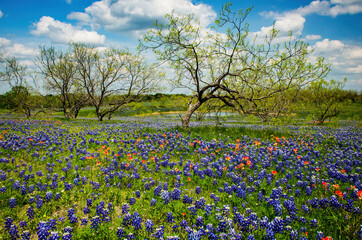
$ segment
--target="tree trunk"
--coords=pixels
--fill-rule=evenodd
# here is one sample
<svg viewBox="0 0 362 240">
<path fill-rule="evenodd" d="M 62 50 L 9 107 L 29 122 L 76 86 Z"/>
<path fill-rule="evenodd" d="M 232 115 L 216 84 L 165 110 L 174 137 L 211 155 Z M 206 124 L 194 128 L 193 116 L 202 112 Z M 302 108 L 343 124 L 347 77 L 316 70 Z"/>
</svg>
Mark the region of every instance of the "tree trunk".
<svg viewBox="0 0 362 240">
<path fill-rule="evenodd" d="M 103 121 L 103 115 L 102 115 L 100 107 L 96 106 L 96 113 L 98 120 L 99 121 Z"/>
<path fill-rule="evenodd" d="M 181 119 L 182 123 L 182 127 L 188 128 L 189 126 L 190 119 L 193 113 L 201 106 L 201 102 L 199 101 L 195 102 L 194 104 L 190 104 L 188 109 L 184 116 Z"/>
</svg>

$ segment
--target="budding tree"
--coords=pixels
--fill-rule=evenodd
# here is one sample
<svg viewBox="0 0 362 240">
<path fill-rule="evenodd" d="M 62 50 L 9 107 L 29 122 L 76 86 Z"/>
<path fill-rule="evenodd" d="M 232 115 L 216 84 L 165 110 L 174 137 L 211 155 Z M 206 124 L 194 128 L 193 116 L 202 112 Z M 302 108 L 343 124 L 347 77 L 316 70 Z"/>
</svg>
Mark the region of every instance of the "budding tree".
<svg viewBox="0 0 362 240">
<path fill-rule="evenodd" d="M 114 49 L 100 49 L 82 44 L 72 44 L 72 52 L 77 63 L 78 67 L 78 71 L 82 85 L 88 95 L 90 103 L 95 107 L 98 120 L 102 121 L 105 116 L 110 115 L 122 106 L 129 103 L 138 100 L 143 95 L 151 92 L 158 88 L 158 81 L 164 76 L 153 66 L 147 65 L 144 59 L 138 55 L 134 55 L 126 51 Z"/>
<path fill-rule="evenodd" d="M 188 127 L 191 116 L 201 105 L 213 98 L 219 99 L 226 105 L 234 108 L 243 113 L 252 113 L 261 102 L 270 100 L 277 94 L 292 88 L 302 86 L 308 82 L 326 75 L 329 70 L 329 66 L 323 63 L 323 59 L 318 59 L 313 65 L 308 58 L 310 52 L 307 45 L 300 40 L 292 41 L 293 37 L 288 42 L 281 44 L 276 41 L 278 32 L 273 27 L 260 45 L 256 39 L 250 36 L 248 25 L 245 20 L 252 8 L 232 12 L 230 3 L 224 5 L 213 27 L 208 29 L 200 25 L 193 15 L 179 15 L 174 12 L 166 15 L 166 23 L 155 22 L 155 28 L 144 35 L 140 43 L 140 50 L 152 49 L 160 61 L 165 61 L 173 68 L 177 77 L 173 81 L 176 87 L 182 87 L 190 89 L 193 94 L 186 112 L 182 117 L 182 126 Z"/>
<path fill-rule="evenodd" d="M 314 114 L 314 119 L 317 123 L 322 124 L 328 119 L 335 117 L 343 111 L 344 105 L 346 102 L 343 98 L 343 88 L 347 80 L 339 81 L 333 80 L 327 81 L 323 79 L 314 82 L 309 85 L 307 94 L 308 98 L 307 101 L 311 103 L 315 108 Z"/>
<path fill-rule="evenodd" d="M 2 58 L 0 76 L 0 81 L 10 86 L 11 90 L 5 94 L 7 104 L 13 111 L 25 114 L 26 117 L 29 118 L 40 113 L 40 112 L 44 112 L 42 104 L 42 97 L 34 91 L 31 92 L 32 88 L 27 84 L 27 79 L 30 75 L 30 74 L 26 66 L 20 63 L 18 59 L 14 57 L 7 57 L 3 59 Z"/>
<path fill-rule="evenodd" d="M 48 48 L 42 46 L 40 49 L 40 55 L 37 59 L 37 64 L 41 73 L 45 79 L 45 88 L 56 95 L 61 104 L 63 113 L 66 118 L 77 118 L 78 114 L 81 109 L 87 102 L 88 98 L 83 89 L 79 77 L 78 70 L 78 66 L 71 51 L 57 51 L 52 47 Z"/>
</svg>

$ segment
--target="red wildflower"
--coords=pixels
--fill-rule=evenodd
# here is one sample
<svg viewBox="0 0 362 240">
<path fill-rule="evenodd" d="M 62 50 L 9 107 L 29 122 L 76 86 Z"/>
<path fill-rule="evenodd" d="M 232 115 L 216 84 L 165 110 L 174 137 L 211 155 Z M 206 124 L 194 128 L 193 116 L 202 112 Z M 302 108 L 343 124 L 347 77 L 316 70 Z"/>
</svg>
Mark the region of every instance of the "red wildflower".
<svg viewBox="0 0 362 240">
<path fill-rule="evenodd" d="M 271 173 L 274 175 L 278 174 L 277 173 L 277 171 L 273 170 Z"/>
<path fill-rule="evenodd" d="M 357 194 L 357 195 L 361 201 L 362 199 L 362 190 L 360 190 Z"/>
<path fill-rule="evenodd" d="M 342 197 L 343 197 L 343 193 L 341 191 L 337 190 L 336 189 L 335 193 L 337 196 Z"/>
<path fill-rule="evenodd" d="M 325 240 L 332 240 L 332 238 L 328 236 L 327 237 L 323 237 L 320 239 Z"/>
</svg>

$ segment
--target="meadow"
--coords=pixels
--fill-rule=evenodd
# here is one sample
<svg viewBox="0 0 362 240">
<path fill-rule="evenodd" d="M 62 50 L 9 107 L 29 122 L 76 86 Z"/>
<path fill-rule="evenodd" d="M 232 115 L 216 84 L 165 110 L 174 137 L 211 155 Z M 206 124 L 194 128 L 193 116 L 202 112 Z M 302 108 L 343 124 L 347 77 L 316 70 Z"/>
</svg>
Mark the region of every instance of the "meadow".
<svg viewBox="0 0 362 240">
<path fill-rule="evenodd" d="M 362 205 L 361 161 L 362 131 L 360 127 L 292 126 L 245 125 L 227 124 L 217 127 L 206 123 L 194 123 L 188 130 L 173 122 L 152 121 L 148 122 L 130 122 L 80 120 L 74 121 L 44 120 L 0 119 L 0 239 L 231 239 L 362 239 L 361 209 Z"/>
</svg>

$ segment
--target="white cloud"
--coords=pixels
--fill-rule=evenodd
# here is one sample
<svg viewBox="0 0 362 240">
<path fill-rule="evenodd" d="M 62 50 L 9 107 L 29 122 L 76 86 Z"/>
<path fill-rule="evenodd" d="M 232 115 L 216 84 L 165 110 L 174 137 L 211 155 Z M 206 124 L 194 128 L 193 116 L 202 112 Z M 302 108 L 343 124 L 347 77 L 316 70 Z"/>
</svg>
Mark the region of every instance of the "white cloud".
<svg viewBox="0 0 362 240">
<path fill-rule="evenodd" d="M 362 0 L 330 0 L 332 1 L 325 0 L 319 1 L 321 0 L 315 0 L 308 5 L 300 7 L 297 9 L 282 13 L 275 12 L 271 11 L 267 12 L 262 12 L 261 14 L 262 16 L 271 17 L 275 18 L 281 15 L 294 14 L 299 14 L 305 16 L 311 14 L 316 14 L 324 16 L 331 16 L 335 17 L 339 15 L 348 14 L 356 14 L 362 12 Z"/>
<path fill-rule="evenodd" d="M 5 38 L 1 38 L 0 36 L 0 46 L 1 48 L 9 46 L 11 43 L 11 41 Z"/>
<path fill-rule="evenodd" d="M 339 52 L 344 49 L 345 45 L 341 41 L 337 40 L 333 40 L 325 39 L 322 41 L 317 42 L 314 46 L 315 51 L 319 53 L 324 53 Z"/>
<path fill-rule="evenodd" d="M 319 35 L 308 35 L 304 38 L 307 40 L 317 40 L 321 39 L 321 36 Z"/>
<path fill-rule="evenodd" d="M 28 59 L 35 57 L 39 53 L 38 49 L 35 49 L 30 47 L 26 47 L 25 45 L 17 43 L 14 43 L 10 40 L 5 38 L 1 38 L 0 36 L 0 48 L 1 52 L 3 52 L 7 55 L 16 57 L 24 59 L 25 58 L 30 58 Z"/>
<path fill-rule="evenodd" d="M 49 38 L 52 42 L 57 43 L 67 43 L 71 41 L 74 42 L 78 42 L 98 44 L 103 44 L 105 40 L 105 35 L 100 35 L 94 31 L 88 31 L 72 25 L 68 23 L 61 22 L 52 18 L 53 17 L 43 16 L 38 23 L 34 24 L 35 29 L 30 32 L 36 36 L 44 36 Z"/>
<path fill-rule="evenodd" d="M 326 62 L 331 63 L 332 70 L 328 77 L 338 80 L 340 80 L 347 76 L 346 89 L 362 89 L 362 79 L 360 79 L 362 72 L 362 48 L 361 46 L 346 44 L 338 40 L 323 39 L 314 44 L 313 48 L 314 48 L 313 56 L 315 57 L 320 56 L 325 58 Z"/>
<path fill-rule="evenodd" d="M 121 32 L 136 35 L 140 34 L 151 27 L 155 20 L 163 20 L 165 15 L 173 10 L 177 13 L 189 14 L 193 14 L 200 19 L 201 25 L 206 26 L 208 25 L 216 18 L 217 14 L 213 11 L 211 6 L 201 3 L 195 4 L 190 0 L 135 0 L 131 1 L 127 0 L 102 0 L 93 3 L 93 4 L 85 9 L 85 13 L 72 13 L 68 15 L 68 18 L 77 20 L 83 23 L 91 26 L 95 29 L 102 27 L 108 31 L 117 32 Z"/>
<path fill-rule="evenodd" d="M 289 35 L 291 31 L 293 35 L 293 39 L 296 37 L 301 35 L 304 27 L 305 18 L 298 14 L 286 14 L 288 15 L 280 16 L 276 17 L 276 20 L 274 24 L 276 30 L 280 31 L 279 32 L 276 39 L 275 38 L 275 43 L 279 42 L 283 42 L 288 40 L 291 39 Z M 254 38 L 257 34 L 257 43 L 261 43 L 265 37 L 265 36 L 269 35 L 270 31 L 272 30 L 272 26 L 268 26 L 270 27 L 262 27 L 260 31 L 250 33 L 250 37 Z"/>
<path fill-rule="evenodd" d="M 79 12 L 73 12 L 69 14 L 68 14 L 67 18 L 70 19 L 74 19 L 79 21 L 84 24 L 89 23 L 91 20 L 90 16 L 88 14 Z"/>
<path fill-rule="evenodd" d="M 69 4 L 71 4 L 72 0 L 67 0 L 65 1 Z"/>
<path fill-rule="evenodd" d="M 3 17 L 3 13 L 0 9 L 0 18 L 2 18 Z"/>
</svg>

